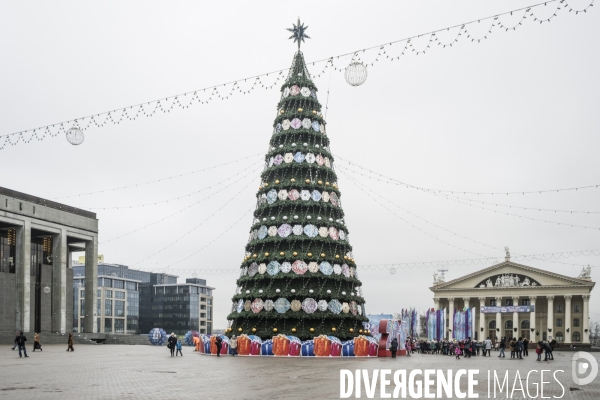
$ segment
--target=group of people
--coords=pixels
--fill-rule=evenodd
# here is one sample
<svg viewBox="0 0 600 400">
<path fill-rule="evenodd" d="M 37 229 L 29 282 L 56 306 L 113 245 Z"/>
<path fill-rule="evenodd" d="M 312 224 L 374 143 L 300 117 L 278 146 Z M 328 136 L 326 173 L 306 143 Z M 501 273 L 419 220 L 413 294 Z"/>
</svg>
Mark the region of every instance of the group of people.
<svg viewBox="0 0 600 400">
<path fill-rule="evenodd" d="M 171 357 L 180 355 L 183 356 L 182 351 L 182 345 L 181 340 L 177 338 L 177 336 L 173 333 L 171 333 L 171 334 L 167 341 L 167 346 L 170 351 Z"/>
<path fill-rule="evenodd" d="M 18 348 L 20 358 L 24 354 L 25 357 L 29 357 L 27 354 L 25 343 L 28 340 L 22 331 L 17 331 L 15 336 L 13 350 Z M 38 350 L 43 351 L 42 346 L 40 342 L 40 337 L 39 333 L 35 332 L 34 335 L 34 342 L 33 351 Z M 74 351 L 73 345 L 74 341 L 73 335 L 70 332 L 68 339 L 68 346 L 67 351 Z"/>
<path fill-rule="evenodd" d="M 498 357 L 504 358 L 507 345 L 510 352 L 510 358 L 515 359 L 523 359 L 523 356 L 528 356 L 528 351 L 530 344 L 529 338 L 515 337 L 508 338 L 502 337 L 499 343 L 494 346 L 488 336 L 483 342 L 470 339 L 470 337 L 465 340 L 443 340 L 439 341 L 421 340 L 415 340 L 409 337 L 405 342 L 405 346 L 408 356 L 415 353 L 428 354 L 437 354 L 455 356 L 458 360 L 462 354 L 466 359 L 475 356 L 491 356 L 492 347 L 499 352 Z M 536 347 L 537 361 L 541 361 L 541 356 L 543 352 L 545 356 L 544 361 L 553 360 L 553 350 L 555 341 L 539 341 Z M 394 358 L 398 346 L 397 339 L 393 338 L 390 349 Z"/>
</svg>

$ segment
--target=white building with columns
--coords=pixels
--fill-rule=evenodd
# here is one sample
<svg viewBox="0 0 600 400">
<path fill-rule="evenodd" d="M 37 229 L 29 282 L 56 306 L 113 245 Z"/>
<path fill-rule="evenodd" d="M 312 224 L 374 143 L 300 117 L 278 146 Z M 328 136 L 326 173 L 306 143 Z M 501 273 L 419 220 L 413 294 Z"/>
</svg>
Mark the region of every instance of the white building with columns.
<svg viewBox="0 0 600 400">
<path fill-rule="evenodd" d="M 430 290 L 434 293 L 434 305 L 436 309 L 447 308 L 446 337 L 452 338 L 453 315 L 455 309 L 475 308 L 474 318 L 475 320 L 474 339 L 483 340 L 489 337 L 495 342 L 502 337 L 526 337 L 533 341 L 554 339 L 567 345 L 571 344 L 582 345 L 589 344 L 589 303 L 591 292 L 595 285 L 591 280 L 591 268 L 585 268 L 578 277 L 571 277 L 511 262 L 509 255 L 505 262 L 478 271 L 447 282 L 436 279 Z"/>
<path fill-rule="evenodd" d="M 84 250 L 86 255 L 85 268 L 86 272 L 85 291 L 89 296 L 89 300 L 85 304 L 85 315 L 91 317 L 85 319 L 85 332 L 97 332 L 96 317 L 97 261 L 98 237 L 98 221 L 95 213 L 5 188 L 0 187 L 0 332 L 11 332 L 11 337 L 17 329 L 27 333 L 36 332 L 70 333 L 73 327 L 73 271 L 71 267 L 71 252 Z"/>
</svg>

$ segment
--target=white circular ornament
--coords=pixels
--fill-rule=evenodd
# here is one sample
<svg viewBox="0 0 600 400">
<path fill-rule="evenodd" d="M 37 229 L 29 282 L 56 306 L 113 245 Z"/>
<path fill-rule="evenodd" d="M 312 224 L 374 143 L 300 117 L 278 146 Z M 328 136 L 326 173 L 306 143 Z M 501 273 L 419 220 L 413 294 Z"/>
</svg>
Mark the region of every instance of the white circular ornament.
<svg viewBox="0 0 600 400">
<path fill-rule="evenodd" d="M 304 145 L 305 147 L 309 145 L 307 143 L 303 143 L 303 147 Z"/>
<path fill-rule="evenodd" d="M 291 293 L 295 293 L 296 292 L 295 289 L 291 289 Z"/>
<path fill-rule="evenodd" d="M 307 87 L 302 87 L 300 91 L 300 92 L 303 97 L 307 97 L 310 96 L 311 92 L 309 88 Z"/>
<path fill-rule="evenodd" d="M 344 291 L 340 294 L 345 295 L 346 295 L 346 292 Z"/>
<path fill-rule="evenodd" d="M 246 290 L 246 294 L 249 294 L 250 292 L 250 290 Z"/>
<path fill-rule="evenodd" d="M 327 290 L 327 293 L 330 294 L 331 294 L 331 290 Z"/>
<path fill-rule="evenodd" d="M 69 143 L 73 145 L 80 145 L 84 140 L 84 135 L 82 131 L 77 127 L 71 127 L 66 133 L 66 138 Z"/>
<path fill-rule="evenodd" d="M 296 215 L 294 215 L 294 219 L 296 219 L 297 221 L 298 217 L 297 215 Z"/>
<path fill-rule="evenodd" d="M 354 61 L 347 66 L 344 74 L 345 78 L 348 84 L 352 86 L 359 86 L 363 84 L 366 80 L 368 75 L 367 68 L 362 62 Z"/>
<path fill-rule="evenodd" d="M 309 292 L 310 294 L 314 293 L 314 290 L 310 289 Z"/>
<path fill-rule="evenodd" d="M 283 220 L 287 220 L 289 218 L 287 216 L 283 216 Z"/>
<path fill-rule="evenodd" d="M 296 146 L 296 143 L 292 143 L 292 146 Z"/>
<path fill-rule="evenodd" d="M 260 291 L 259 289 L 259 293 L 262 294 L 263 292 L 262 288 Z"/>
<path fill-rule="evenodd" d="M 280 293 L 280 289 L 276 289 L 276 293 Z"/>
</svg>

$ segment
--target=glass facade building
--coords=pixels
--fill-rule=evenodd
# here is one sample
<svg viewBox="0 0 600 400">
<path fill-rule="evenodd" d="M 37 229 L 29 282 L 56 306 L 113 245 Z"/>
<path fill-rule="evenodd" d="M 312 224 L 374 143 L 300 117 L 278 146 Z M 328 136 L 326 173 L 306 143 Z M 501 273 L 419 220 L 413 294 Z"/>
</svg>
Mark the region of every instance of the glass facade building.
<svg viewBox="0 0 600 400">
<path fill-rule="evenodd" d="M 160 327 L 169 332 L 184 334 L 191 329 L 205 334 L 212 333 L 212 288 L 206 285 L 206 280 L 195 278 L 187 279 L 185 284 L 177 284 L 177 276 L 130 269 L 126 265 L 98 263 L 97 300 L 97 324 L 99 333 L 132 334 L 148 333 L 153 327 Z M 81 265 L 73 265 L 73 332 L 84 332 L 85 308 L 85 268 Z"/>
</svg>

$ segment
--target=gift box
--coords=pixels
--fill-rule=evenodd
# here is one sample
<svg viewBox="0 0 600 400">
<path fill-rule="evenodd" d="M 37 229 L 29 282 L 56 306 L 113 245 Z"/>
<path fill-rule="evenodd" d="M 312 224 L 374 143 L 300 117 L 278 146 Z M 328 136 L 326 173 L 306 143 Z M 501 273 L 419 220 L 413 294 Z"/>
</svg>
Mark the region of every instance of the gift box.
<svg viewBox="0 0 600 400">
<path fill-rule="evenodd" d="M 354 351 L 354 340 L 350 340 L 342 343 L 342 356 L 345 357 L 353 357 L 355 356 Z"/>
<path fill-rule="evenodd" d="M 243 334 L 237 337 L 237 339 L 238 344 L 237 345 L 237 351 L 240 356 L 245 356 L 250 354 L 251 343 L 251 339 L 247 335 Z"/>
<path fill-rule="evenodd" d="M 202 342 L 203 340 L 201 347 L 203 355 L 204 354 L 211 354 L 211 345 L 210 336 L 203 336 L 202 338 Z"/>
<path fill-rule="evenodd" d="M 249 335 L 250 343 L 250 348 L 249 355 L 254 356 L 259 356 L 261 355 L 261 351 L 262 341 L 258 336 L 253 335 Z"/>
<path fill-rule="evenodd" d="M 315 356 L 314 349 L 314 342 L 313 340 L 309 340 L 307 341 L 303 341 L 301 347 L 301 355 L 304 357 L 313 357 Z"/>
<path fill-rule="evenodd" d="M 369 343 L 370 343 L 366 336 L 362 336 L 355 337 L 353 341 L 354 345 L 354 352 L 355 356 L 360 357 L 365 357 L 369 356 Z"/>
<path fill-rule="evenodd" d="M 331 355 L 331 340 L 325 335 L 321 335 L 313 339 L 314 345 L 314 352 L 315 356 L 320 357 L 326 357 Z"/>
<path fill-rule="evenodd" d="M 261 355 L 264 356 L 272 356 L 274 355 L 272 350 L 273 348 L 273 343 L 271 339 L 268 339 L 263 342 L 261 346 Z"/>
<path fill-rule="evenodd" d="M 290 341 L 289 352 L 288 356 L 300 356 L 301 352 L 301 347 L 302 343 L 300 339 L 296 337 L 292 336 L 287 336 Z"/>
<path fill-rule="evenodd" d="M 329 355 L 333 357 L 341 357 L 342 345 L 341 341 L 337 338 L 332 336 L 328 336 L 329 341 L 330 339 L 331 345 L 330 353 Z"/>
<path fill-rule="evenodd" d="M 290 351 L 290 340 L 287 336 L 283 334 L 279 334 L 273 338 L 273 354 L 276 356 L 288 356 Z"/>
<path fill-rule="evenodd" d="M 368 348 L 368 356 L 371 357 L 377 357 L 378 353 L 379 346 L 376 339 L 374 338 L 368 338 L 369 343 Z"/>
<path fill-rule="evenodd" d="M 216 340 L 217 336 L 221 336 L 222 342 L 220 354 L 223 355 L 227 355 L 229 352 L 229 340 L 230 339 L 225 336 L 221 335 L 214 335 L 210 337 L 210 343 L 209 354 L 216 355 L 217 353 Z"/>
</svg>

